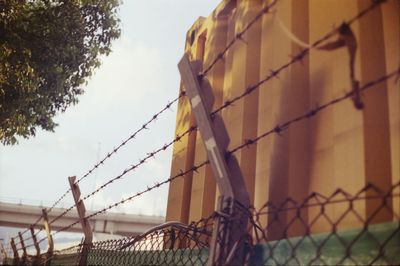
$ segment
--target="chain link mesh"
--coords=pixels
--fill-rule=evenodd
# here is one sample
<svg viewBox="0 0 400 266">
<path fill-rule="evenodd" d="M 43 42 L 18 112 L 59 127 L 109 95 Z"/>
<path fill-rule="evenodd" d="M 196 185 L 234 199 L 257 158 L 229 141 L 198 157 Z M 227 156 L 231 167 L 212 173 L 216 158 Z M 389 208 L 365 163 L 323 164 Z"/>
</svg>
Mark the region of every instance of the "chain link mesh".
<svg viewBox="0 0 400 266">
<path fill-rule="evenodd" d="M 329 196 L 325 196 L 318 193 L 312 193 L 301 202 L 288 198 L 280 202 L 268 202 L 257 209 L 253 207 L 243 210 L 248 217 L 247 233 L 241 237 L 242 248 L 233 251 L 227 260 L 235 256 L 243 257 L 245 265 L 400 265 L 400 211 L 398 207 L 400 200 L 400 183 L 396 183 L 387 191 L 383 191 L 370 183 L 353 196 L 340 188 Z M 88 265 L 207 265 L 214 222 L 224 214 L 216 212 L 210 216 L 188 225 L 177 222 L 166 222 L 138 236 L 95 242 L 90 246 L 82 244 L 54 252 L 51 256 L 45 253 L 38 257 L 29 255 L 14 262 L 9 258 L 7 263 L 22 264 L 76 265 L 83 262 Z M 231 223 L 235 224 L 234 216 Z M 229 260 L 224 262 L 229 266 Z"/>
</svg>

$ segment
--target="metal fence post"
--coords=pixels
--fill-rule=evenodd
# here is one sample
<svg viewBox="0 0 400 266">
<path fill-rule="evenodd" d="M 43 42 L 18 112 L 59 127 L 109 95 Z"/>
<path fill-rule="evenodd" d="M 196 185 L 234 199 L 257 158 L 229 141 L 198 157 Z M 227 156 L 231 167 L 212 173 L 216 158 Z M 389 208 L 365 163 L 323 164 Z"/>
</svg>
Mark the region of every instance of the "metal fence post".
<svg viewBox="0 0 400 266">
<path fill-rule="evenodd" d="M 36 257 L 39 257 L 40 255 L 40 247 L 37 241 L 37 240 L 34 230 L 34 228 L 31 224 L 30 228 L 30 232 L 31 232 L 32 239 L 36 252 Z"/>
<path fill-rule="evenodd" d="M 233 155 L 227 157 L 227 149 L 229 142 L 229 137 L 222 119 L 218 114 L 214 114 L 212 119 L 210 115 L 214 99 L 211 88 L 206 78 L 204 76 L 200 82 L 199 77 L 201 62 L 190 62 L 188 55 L 185 54 L 178 65 L 182 81 L 191 104 L 192 110 L 196 119 L 197 125 L 204 143 L 209 161 L 217 184 L 221 193 L 217 211 L 218 215 L 214 223 L 213 234 L 211 242 L 208 264 L 209 265 L 243 264 L 245 243 L 243 241 L 247 231 L 248 216 L 246 211 L 249 206 L 249 197 L 241 171 L 236 159 Z"/>
<path fill-rule="evenodd" d="M 11 242 L 10 242 L 12 250 L 13 250 L 13 264 L 16 265 L 19 263 L 19 256 L 18 251 L 15 244 L 14 239 L 15 238 L 11 238 Z"/>
<path fill-rule="evenodd" d="M 22 258 L 23 263 L 26 259 L 27 258 L 27 254 L 25 245 L 24 240 L 20 231 L 19 233 L 18 231 L 18 235 L 20 240 L 20 244 L 23 252 L 22 257 Z"/>
<path fill-rule="evenodd" d="M 0 244 L 1 251 L 2 257 L 2 261 L 0 261 L 0 263 L 6 264 L 6 261 L 8 257 L 7 253 L 5 249 L 2 241 L 4 239 L 1 239 Z"/>
<path fill-rule="evenodd" d="M 91 227 L 87 218 L 85 218 L 85 213 L 86 211 L 84 203 L 82 199 L 80 199 L 80 195 L 81 195 L 80 189 L 77 183 L 75 183 L 76 177 L 77 176 L 72 176 L 68 178 L 75 203 L 78 213 L 83 232 L 85 237 L 82 249 L 81 256 L 79 264 L 82 265 L 86 265 L 87 263 L 87 256 L 90 249 L 92 245 L 92 241 L 93 237 Z"/>
</svg>

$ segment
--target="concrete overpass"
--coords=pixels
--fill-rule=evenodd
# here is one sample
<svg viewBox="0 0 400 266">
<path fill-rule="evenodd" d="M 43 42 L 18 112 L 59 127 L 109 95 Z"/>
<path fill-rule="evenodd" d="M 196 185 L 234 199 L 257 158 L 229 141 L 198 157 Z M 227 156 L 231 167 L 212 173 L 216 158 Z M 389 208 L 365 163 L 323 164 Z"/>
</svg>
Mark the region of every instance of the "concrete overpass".
<svg viewBox="0 0 400 266">
<path fill-rule="evenodd" d="M 150 216 L 116 213 L 103 213 L 89 219 L 93 233 L 102 233 L 126 236 L 134 236 L 142 233 L 151 228 L 164 222 L 165 217 L 155 216 Z M 6 203 L 0 202 L 0 226 L 20 228 L 23 230 L 27 228 L 37 220 L 42 213 L 42 207 L 10 203 Z M 51 230 L 54 231 L 58 230 L 71 224 L 78 220 L 78 214 L 75 208 L 56 221 L 51 226 Z M 65 211 L 65 208 L 54 208 L 49 214 L 49 221 L 51 221 L 57 216 Z M 79 223 L 65 232 L 82 232 L 80 224 Z M 43 228 L 43 222 L 42 220 L 34 227 L 37 229 Z M 87 211 L 86 214 L 90 215 L 92 211 Z"/>
</svg>

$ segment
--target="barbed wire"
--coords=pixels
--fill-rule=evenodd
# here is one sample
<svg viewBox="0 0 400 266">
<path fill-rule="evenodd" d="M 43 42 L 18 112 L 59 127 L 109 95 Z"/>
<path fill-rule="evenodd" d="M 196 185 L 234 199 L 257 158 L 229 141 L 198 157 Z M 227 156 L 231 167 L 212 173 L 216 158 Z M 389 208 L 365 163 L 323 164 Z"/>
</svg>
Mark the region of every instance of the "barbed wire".
<svg viewBox="0 0 400 266">
<path fill-rule="evenodd" d="M 31 226 L 34 227 L 39 223 L 43 216 L 41 214 L 39 217 Z M 21 231 L 21 235 L 24 235 L 26 232 L 30 231 L 30 228 L 26 228 L 22 233 Z M 29 238 L 23 239 L 24 242 L 28 240 L 32 239 L 32 236 L 27 237 Z M 21 243 L 20 239 L 19 241 L 14 244 L 17 245 Z M 15 237 L 14 235 L 14 238 L 18 236 L 17 234 Z"/>
<path fill-rule="evenodd" d="M 171 106 L 186 94 L 183 90 L 179 95 L 179 96 L 166 104 L 166 106 L 152 116 L 151 119 L 146 122 L 137 130 L 133 133 L 119 145 L 110 152 L 101 160 L 97 163 L 85 174 L 79 179 L 75 182 L 78 183 L 88 176 L 108 159 L 116 153 L 117 153 L 119 149 L 126 145 L 129 141 L 135 138 L 137 134 L 144 130 L 149 128 L 147 126 L 156 120 L 162 113 L 171 108 Z M 133 166 L 128 170 L 116 179 L 120 178 L 128 172 L 136 168 L 141 164 L 143 164 L 146 160 L 155 155 L 161 151 L 166 149 L 185 135 L 189 133 L 195 129 L 190 129 L 185 132 L 177 136 L 174 141 L 164 145 L 163 147 L 151 153 L 138 164 Z M 71 189 L 69 188 L 48 210 L 48 214 L 67 196 Z M 49 224 L 50 225 L 65 215 L 75 207 L 74 204 L 59 215 L 54 218 Z M 36 226 L 37 224 L 43 216 L 42 215 L 31 225 Z M 31 229 L 27 228 L 21 234 L 28 232 Z M 103 188 L 114 181 L 112 180 L 103 186 Z M 32 235 L 26 239 L 24 241 L 32 239 Z M 43 229 L 41 229 L 34 235 L 37 235 Z M 20 244 L 20 242 L 17 242 L 16 245 Z"/>
<path fill-rule="evenodd" d="M 120 149 L 137 136 L 142 130 L 148 129 L 148 125 L 155 121 L 159 116 L 167 110 L 171 108 L 171 106 L 186 94 L 183 90 L 179 95 L 179 96 L 174 99 L 166 104 L 161 110 L 156 113 L 146 122 L 137 130 L 110 152 L 101 160 L 97 163 L 80 178 L 76 182 L 76 184 L 80 182 L 88 176 L 108 159 L 118 152 L 119 148 Z M 56 200 L 54 204 L 48 209 L 48 214 L 67 196 L 71 189 L 70 188 L 57 200 Z M 150 154 L 143 160 L 147 160 L 148 158 L 153 156 L 162 150 L 164 150 L 174 143 L 170 143 L 165 145 L 161 148 Z M 67 209 L 50 222 L 49 223 L 50 225 L 73 209 L 74 205 Z M 182 137 L 191 132 L 187 131 L 176 137 L 177 141 Z M 39 222 L 42 217 L 42 214 L 38 219 L 33 225 L 34 227 Z M 20 234 L 23 234 L 29 231 L 29 228 L 27 228 Z M 31 237 L 24 240 L 28 240 L 32 238 L 32 235 Z M 130 171 L 137 167 L 137 166 L 129 170 Z M 19 244 L 20 242 L 16 243 Z"/>
<path fill-rule="evenodd" d="M 320 44 L 336 34 L 339 28 L 336 28 L 331 31 L 313 43 L 310 48 L 305 48 L 296 55 L 287 63 L 275 70 L 271 70 L 271 74 L 266 77 L 255 84 L 246 88 L 244 93 L 229 100 L 225 101 L 225 103 L 211 113 L 212 116 L 231 105 L 235 102 L 247 96 L 266 82 L 275 77 L 282 71 L 297 62 L 302 61 L 312 48 L 316 48 Z M 226 154 L 229 155 L 245 147 L 252 145 L 271 134 L 278 134 L 289 127 L 292 124 L 311 117 L 326 108 L 342 101 L 352 96 L 355 91 L 350 91 L 343 96 L 309 111 L 280 125 L 278 124 L 272 129 L 253 139 L 249 139 Z M 186 92 L 182 91 L 180 95 L 175 99 L 167 104 L 163 109 L 156 114 L 138 130 L 131 135 L 104 158 L 96 164 L 84 175 L 76 182 L 78 183 L 88 176 L 129 141 L 135 137 L 142 130 L 147 129 L 147 125 L 156 120 L 159 115 L 169 108 L 174 103 L 184 96 Z M 218 61 L 222 59 L 227 52 L 234 44 L 237 40 L 242 39 L 243 35 L 250 27 L 276 4 L 277 0 L 274 0 L 271 4 L 264 7 L 242 31 L 238 33 L 235 37 L 201 74 L 200 76 L 205 76 L 213 67 Z M 127 173 L 145 163 L 146 160 L 177 142 L 185 135 L 197 129 L 197 127 L 193 126 L 183 133 L 178 135 L 174 140 L 160 148 L 149 154 L 137 164 L 128 168 L 118 176 L 110 180 L 91 193 L 85 196 L 84 200 L 92 196 L 108 185 L 121 178 Z M 173 180 L 208 164 L 207 160 L 199 164 L 184 172 L 182 172 L 164 181 L 146 189 L 132 196 L 122 200 L 90 215 L 86 218 L 90 218 L 135 198 Z M 343 24 L 350 25 L 365 15 L 385 1 L 386 0 L 376 0 L 372 2 L 373 3 Z M 360 91 L 365 90 L 400 73 L 400 69 L 395 71 L 374 81 L 368 83 L 361 87 Z M 49 213 L 72 189 L 68 189 L 49 209 Z M 50 222 L 50 224 L 57 220 L 73 209 L 73 205 Z M 57 231 L 53 234 L 66 230 L 80 222 L 78 221 Z M 22 234 L 26 233 L 30 229 L 26 229 Z M 38 242 L 44 241 L 45 238 Z"/>
<path fill-rule="evenodd" d="M 225 101 L 226 102 L 210 114 L 212 116 L 230 106 L 235 102 L 245 97 L 250 94 L 259 87 L 266 82 L 277 76 L 282 71 L 298 61 L 301 61 L 311 48 L 307 48 L 302 51 L 296 56 L 295 56 L 288 62 L 276 70 L 272 70 L 270 75 L 269 75 L 255 84 L 246 88 L 244 93 L 229 100 Z M 167 145 L 151 153 L 137 164 L 125 169 L 124 172 L 108 181 L 94 191 L 85 196 L 82 200 L 86 200 L 110 184 L 119 179 L 127 173 L 135 169 L 146 162 L 146 160 L 152 157 L 157 153 L 165 149 L 173 144 L 181 139 L 185 135 L 197 129 L 195 125 L 177 137 Z M 251 28 L 251 26 L 276 4 L 277 0 L 264 7 L 241 32 L 239 32 L 236 36 L 212 62 L 204 71 L 200 76 L 206 75 L 218 61 L 232 47 L 236 40 L 242 38 L 243 34 Z M 318 40 L 313 43 L 310 47 L 315 47 L 338 32 L 340 27 L 338 27 L 328 33 Z M 378 5 L 375 1 L 371 6 L 362 11 L 353 18 L 349 20 L 350 22 L 360 18 L 368 12 L 367 10 L 371 10 Z"/>
<path fill-rule="evenodd" d="M 125 175 L 131 171 L 139 167 L 145 163 L 148 159 L 153 157 L 157 154 L 162 151 L 164 151 L 175 143 L 181 140 L 181 138 L 188 134 L 189 134 L 197 129 L 197 127 L 193 126 L 181 134 L 177 135 L 172 141 L 168 143 L 163 145 L 162 147 L 147 154 L 147 156 L 142 159 L 139 160 L 139 163 L 135 164 L 128 168 L 123 171 L 122 173 L 115 177 L 111 179 L 102 185 L 92 192 L 84 196 L 82 200 L 85 200 L 91 197 L 109 185 L 115 181 L 120 179 Z"/>
<path fill-rule="evenodd" d="M 230 106 L 235 102 L 249 95 L 263 84 L 275 77 L 277 77 L 280 72 L 286 69 L 291 65 L 302 60 L 309 52 L 311 48 L 315 48 L 323 42 L 338 33 L 340 26 L 332 30 L 317 40 L 308 48 L 306 48 L 301 51 L 285 64 L 275 70 L 271 70 L 271 74 L 258 82 L 246 88 L 244 93 L 229 100 L 225 101 L 225 103 L 211 113 L 211 116 Z M 138 167 L 146 162 L 146 160 L 152 157 L 157 153 L 165 149 L 181 139 L 185 135 L 193 131 L 197 130 L 197 126 L 192 126 L 183 133 L 177 136 L 174 140 L 154 152 L 148 154 L 148 156 L 143 159 L 137 164 L 126 169 L 119 175 L 113 178 L 92 192 L 86 195 L 82 200 L 86 200 L 115 181 L 121 178 L 127 173 Z M 385 0 L 372 1 L 372 4 L 347 21 L 342 24 L 347 24 L 348 26 L 356 21 L 381 4 Z M 256 16 L 244 29 L 239 35 L 240 38 L 262 15 L 267 12 L 278 2 L 276 0 L 259 12 Z M 250 139 L 238 147 L 231 151 L 231 153 L 251 144 L 251 142 L 256 142 L 265 136 L 260 136 L 255 139 Z M 217 56 L 217 57 L 210 66 L 206 68 L 204 72 L 200 76 L 204 75 L 211 70 L 211 69 L 222 56 Z M 265 132 L 266 136 L 275 132 L 278 133 L 284 129 L 284 127 L 277 125 L 272 132 Z M 223 56 L 232 46 L 236 39 L 235 39 L 228 44 L 228 45 L 221 53 Z M 294 121 L 289 121 L 282 125 L 287 126 L 302 119 L 301 117 L 297 117 Z M 338 100 L 340 101 L 353 95 L 354 91 L 350 91 L 344 99 Z M 114 205 L 111 205 L 104 209 L 110 209 Z M 158 186 L 152 186 L 149 191 L 156 187 Z M 328 106 L 322 106 L 322 109 L 326 108 Z M 103 212 L 101 210 L 97 213 Z M 335 103 L 329 103 L 330 105 Z M 117 203 L 118 205 L 122 203 Z"/>
<path fill-rule="evenodd" d="M 340 97 L 334 99 L 322 105 L 312 109 L 305 113 L 287 121 L 281 124 L 277 124 L 271 129 L 258 136 L 253 139 L 249 139 L 245 140 L 242 144 L 236 147 L 231 150 L 226 152 L 226 156 L 228 157 L 239 150 L 254 144 L 260 140 L 272 134 L 279 134 L 285 130 L 289 128 L 290 125 L 315 116 L 317 114 L 323 110 L 331 106 L 339 103 L 346 99 L 347 99 L 354 95 L 355 91 L 351 91 Z M 178 174 L 152 186 L 127 198 L 115 203 L 108 206 L 85 217 L 88 219 L 99 214 L 107 211 L 122 204 L 135 198 L 141 196 L 141 195 L 170 182 L 177 178 L 182 177 L 191 172 L 196 172 L 200 168 L 208 164 L 210 162 L 207 160 L 199 164 L 194 166 L 186 171 L 181 170 Z M 378 84 L 396 76 L 399 77 L 400 75 L 400 67 L 394 71 L 375 80 L 371 81 L 360 87 L 360 91 L 364 91 L 373 87 Z"/>
<path fill-rule="evenodd" d="M 117 153 L 119 149 L 120 149 L 133 139 L 142 131 L 146 129 L 148 129 L 148 125 L 157 120 L 161 114 L 165 112 L 166 110 L 170 109 L 173 104 L 179 101 L 179 99 L 186 95 L 184 91 L 182 91 L 179 95 L 179 96 L 174 99 L 173 100 L 168 102 L 161 110 L 156 113 L 146 122 L 138 129 L 134 132 L 127 138 L 124 140 L 116 147 L 98 162 L 82 176 L 76 181 L 76 183 L 80 183 L 81 181 L 87 177 L 107 160 Z M 70 191 L 71 193 L 71 189 L 70 188 L 49 208 L 48 213 L 50 213 L 54 208 L 56 206 L 67 196 Z"/>
<path fill-rule="evenodd" d="M 73 209 L 75 208 L 75 204 L 73 204 L 73 205 L 66 209 L 61 213 L 54 218 L 54 219 L 49 222 L 49 225 L 53 224 L 54 222 L 58 220 L 69 212 Z"/>
<path fill-rule="evenodd" d="M 101 160 L 90 169 L 89 171 L 76 181 L 76 183 L 79 183 L 101 165 L 114 154 L 122 147 L 126 145 L 129 141 L 135 138 L 137 134 L 146 129 L 148 129 L 147 126 L 156 120 L 162 113 L 171 108 L 171 105 L 177 102 L 181 98 L 186 95 L 184 91 L 183 91 L 181 92 L 180 92 L 179 96 L 174 99 L 166 104 L 166 106 L 152 116 L 151 119 L 146 122 L 137 130 L 133 133 L 119 145 L 110 152 Z"/>
<path fill-rule="evenodd" d="M 210 162 L 207 160 L 185 171 L 181 171 L 176 175 L 165 180 L 159 183 L 158 182 L 154 185 L 131 196 L 118 202 L 108 206 L 108 207 L 102 209 L 91 214 L 84 218 L 88 218 L 88 219 L 97 215 L 120 205 L 137 197 L 141 196 L 141 195 L 146 193 L 165 184 L 169 183 L 175 179 L 176 179 L 194 171 L 196 172 L 198 169 L 208 164 Z"/>
<path fill-rule="evenodd" d="M 179 171 L 179 173 L 163 181 L 158 183 L 158 182 L 151 186 L 127 198 L 121 200 L 104 208 L 86 216 L 87 217 L 84 218 L 89 219 L 99 214 L 103 213 L 124 203 L 140 196 L 145 193 L 149 192 L 155 189 L 176 179 L 194 171 L 196 171 L 209 163 L 209 161 L 208 160 L 196 165 L 185 171 Z M 80 222 L 78 221 L 75 222 L 57 231 L 53 235 L 62 231 L 68 230 L 69 229 L 78 223 Z"/>
</svg>

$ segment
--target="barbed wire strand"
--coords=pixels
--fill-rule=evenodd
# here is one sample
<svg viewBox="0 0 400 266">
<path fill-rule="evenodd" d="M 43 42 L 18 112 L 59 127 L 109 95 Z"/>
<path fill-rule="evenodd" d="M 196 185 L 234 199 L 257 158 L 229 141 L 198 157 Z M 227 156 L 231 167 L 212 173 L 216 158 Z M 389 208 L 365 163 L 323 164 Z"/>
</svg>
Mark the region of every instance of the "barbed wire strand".
<svg viewBox="0 0 400 266">
<path fill-rule="evenodd" d="M 340 97 L 334 99 L 324 104 L 310 110 L 300 115 L 285 122 L 280 124 L 276 124 L 273 128 L 254 138 L 245 140 L 242 144 L 236 147 L 229 151 L 227 151 L 226 156 L 229 157 L 237 151 L 254 144 L 272 134 L 279 134 L 288 129 L 290 125 L 300 122 L 300 121 L 312 118 L 320 112 L 329 107 L 337 104 L 353 96 L 355 92 L 353 90 Z M 196 172 L 200 168 L 208 164 L 210 162 L 207 160 L 199 164 L 194 166 L 186 171 L 181 170 L 178 174 L 152 186 L 133 195 L 120 201 L 110 205 L 85 217 L 85 218 L 89 219 L 101 213 L 105 212 L 137 197 L 141 196 L 141 195 L 170 182 L 177 178 L 182 177 L 191 172 Z M 399 77 L 400 75 L 400 67 L 394 71 L 375 80 L 368 82 L 364 86 L 360 87 L 360 91 L 364 91 L 371 88 L 380 83 L 386 81 L 391 78 L 396 76 Z M 67 229 L 78 223 L 76 222 L 71 225 L 72 226 L 66 227 Z"/>
</svg>

